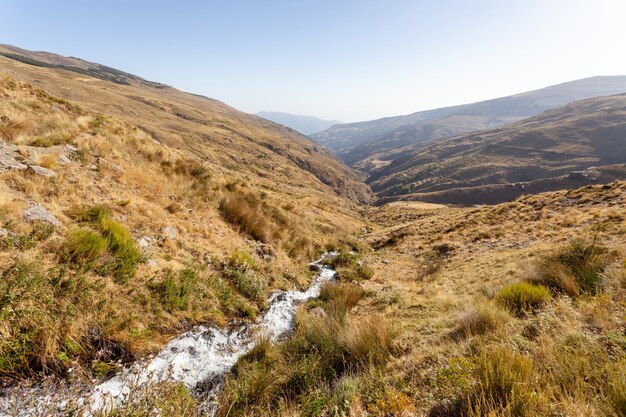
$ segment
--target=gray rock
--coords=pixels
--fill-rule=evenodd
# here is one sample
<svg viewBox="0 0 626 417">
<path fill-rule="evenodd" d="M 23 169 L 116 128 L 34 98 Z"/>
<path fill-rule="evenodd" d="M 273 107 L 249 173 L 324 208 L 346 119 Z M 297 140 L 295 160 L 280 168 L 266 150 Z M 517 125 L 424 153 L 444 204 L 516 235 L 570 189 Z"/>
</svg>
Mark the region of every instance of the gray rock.
<svg viewBox="0 0 626 417">
<path fill-rule="evenodd" d="M 76 152 L 80 149 L 78 148 L 77 147 L 70 144 L 66 144 L 65 147 L 68 150 L 74 152 Z"/>
<path fill-rule="evenodd" d="M 9 231 L 5 229 L 0 227 L 0 238 L 4 237 L 9 235 Z"/>
<path fill-rule="evenodd" d="M 150 258 L 147 262 L 147 265 L 151 267 L 158 267 L 159 265 L 155 260 L 151 259 Z"/>
<path fill-rule="evenodd" d="M 62 165 L 67 165 L 71 163 L 72 161 L 65 155 L 60 155 L 58 159 L 58 162 Z"/>
<path fill-rule="evenodd" d="M 167 227 L 163 228 L 163 231 L 168 238 L 172 239 L 176 239 L 177 235 L 177 232 L 175 228 L 171 226 L 165 226 Z"/>
<path fill-rule="evenodd" d="M 143 249 L 146 249 L 150 247 L 152 242 L 152 240 L 150 237 L 146 236 L 142 236 L 138 241 L 138 245 Z"/>
<path fill-rule="evenodd" d="M 24 210 L 23 214 L 25 221 L 32 222 L 38 220 L 51 224 L 57 227 L 61 226 L 61 222 L 45 208 L 37 204 L 33 204 L 28 208 Z"/>
<path fill-rule="evenodd" d="M 100 157 L 99 159 L 98 157 L 98 164 L 106 167 L 112 170 L 119 172 L 125 172 L 125 169 L 119 165 Z"/>
<path fill-rule="evenodd" d="M 34 165 L 29 165 L 28 167 L 30 171 L 38 175 L 51 178 L 57 176 L 57 173 L 49 169 L 40 166 Z"/>
<path fill-rule="evenodd" d="M 261 242 L 257 242 L 255 247 L 255 251 L 257 255 L 258 256 L 262 259 L 266 261 L 272 260 L 275 256 L 275 252 L 273 248 L 270 244 L 266 244 Z"/>
</svg>

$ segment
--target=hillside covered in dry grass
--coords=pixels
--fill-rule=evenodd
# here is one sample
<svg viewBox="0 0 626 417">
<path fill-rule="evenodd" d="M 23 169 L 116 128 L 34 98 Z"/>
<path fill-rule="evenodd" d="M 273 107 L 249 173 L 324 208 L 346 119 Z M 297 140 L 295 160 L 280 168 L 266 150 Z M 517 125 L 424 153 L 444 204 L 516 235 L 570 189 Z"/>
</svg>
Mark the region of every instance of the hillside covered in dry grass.
<svg viewBox="0 0 626 417">
<path fill-rule="evenodd" d="M 525 196 L 498 205 L 456 206 L 402 200 L 379 206 L 361 204 L 371 197 L 367 185 L 324 149 L 291 130 L 235 110 L 217 101 L 192 95 L 94 63 L 3 46 L 0 67 L 0 415 L 194 416 L 321 416 L 626 416 L 626 183 L 621 181 Z M 168 340 L 199 324 L 229 329 L 254 321 L 268 308 L 268 296 L 276 289 L 307 288 L 314 273 L 307 264 L 329 250 L 336 252 L 323 263 L 336 271 L 336 281 L 323 284 L 318 297 L 298 304 L 293 333 L 279 340 L 260 339 L 226 376 L 190 387 L 172 381 L 133 387 L 125 401 L 94 412 L 81 402 L 95 385 L 112 377 L 125 365 L 139 363 L 159 351 Z M 579 123 L 597 133 L 604 163 L 621 151 L 621 110 L 622 96 L 615 96 L 598 109 Z M 582 135 L 565 147 L 546 150 L 555 154 L 587 153 L 590 142 Z M 518 151 L 527 156 L 497 167 L 515 169 L 535 160 L 525 148 Z M 217 385 L 215 411 L 206 405 L 206 393 Z M 526 121 L 549 131 L 551 118 Z M 582 158 L 571 161 L 570 170 L 593 160 Z M 616 113 L 610 124 L 603 118 L 606 112 Z M 550 146 L 552 136 L 537 141 Z"/>
<path fill-rule="evenodd" d="M 361 226 L 351 201 L 338 193 L 357 199 L 366 196 L 348 168 L 296 133 L 199 97 L 184 110 L 208 119 L 193 122 L 181 117 L 181 104 L 167 96 L 182 97 L 183 93 L 151 87 L 123 86 L 54 69 L 37 67 L 0 58 L 0 250 L 2 309 L 0 374 L 6 378 L 20 378 L 42 372 L 64 373 L 68 368 L 126 360 L 152 352 L 170 337 L 198 322 L 223 325 L 233 318 L 254 318 L 264 307 L 266 296 L 272 289 L 304 285 L 310 277 L 305 265 L 325 250 L 336 246 Z M 34 79 L 74 98 L 69 101 L 21 80 Z M 137 98 L 123 100 L 129 94 L 145 93 L 147 102 L 161 96 L 160 106 L 134 104 Z M 322 168 L 333 188 L 311 172 Z"/>
</svg>

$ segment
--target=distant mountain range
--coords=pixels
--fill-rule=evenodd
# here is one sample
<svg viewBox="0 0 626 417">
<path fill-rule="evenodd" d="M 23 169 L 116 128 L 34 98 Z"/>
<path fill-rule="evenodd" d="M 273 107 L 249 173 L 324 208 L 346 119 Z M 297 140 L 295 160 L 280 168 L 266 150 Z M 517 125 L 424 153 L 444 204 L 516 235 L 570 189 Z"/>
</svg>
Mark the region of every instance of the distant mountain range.
<svg viewBox="0 0 626 417">
<path fill-rule="evenodd" d="M 626 177 L 626 94 L 621 94 L 578 101 L 504 127 L 420 143 L 405 147 L 400 155 L 389 164 L 373 170 L 367 182 L 383 201 L 402 199 L 463 204 L 495 203 L 510 200 L 523 194 L 541 192 L 564 188 L 575 188 L 594 181 L 606 182 Z"/>
<path fill-rule="evenodd" d="M 333 150 L 343 161 L 365 172 L 369 172 L 389 163 L 404 153 L 401 147 L 434 139 L 445 138 L 464 133 L 502 126 L 578 100 L 626 92 L 626 76 L 599 76 L 565 83 L 511 96 L 469 104 L 424 111 L 406 115 L 348 124 L 338 124 L 321 132 L 311 135 L 311 138 Z"/>
<path fill-rule="evenodd" d="M 280 112 L 261 111 L 255 114 L 260 117 L 283 125 L 293 129 L 303 134 L 308 135 L 322 131 L 342 122 L 335 120 L 326 120 L 311 116 L 298 115 Z"/>
</svg>

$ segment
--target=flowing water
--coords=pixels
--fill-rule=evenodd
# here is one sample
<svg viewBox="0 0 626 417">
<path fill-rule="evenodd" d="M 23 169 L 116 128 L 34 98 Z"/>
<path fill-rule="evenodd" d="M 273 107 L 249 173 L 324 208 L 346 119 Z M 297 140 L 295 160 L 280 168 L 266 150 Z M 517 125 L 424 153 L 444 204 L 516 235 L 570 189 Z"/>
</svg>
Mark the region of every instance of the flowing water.
<svg viewBox="0 0 626 417">
<path fill-rule="evenodd" d="M 294 329 L 296 308 L 299 303 L 319 296 L 322 283 L 334 280 L 335 271 L 322 264 L 323 259 L 336 256 L 336 253 L 329 253 L 310 265 L 319 270 L 307 291 L 278 291 L 273 293 L 268 300 L 269 306 L 258 321 L 224 329 L 200 326 L 173 339 L 149 363 L 137 364 L 124 369 L 121 373 L 97 386 L 93 390 L 85 399 L 85 405 L 93 412 L 114 407 L 125 401 L 132 393 L 134 389 L 162 381 L 180 382 L 192 390 L 203 387 L 214 387 L 204 392 L 209 399 L 215 397 L 221 377 L 230 371 L 240 357 L 251 351 L 261 338 L 268 338 L 272 341 L 277 341 L 289 334 Z M 36 410 L 24 410 L 23 416 L 36 415 Z M 0 417 L 2 414 L 2 404 L 0 400 Z"/>
</svg>

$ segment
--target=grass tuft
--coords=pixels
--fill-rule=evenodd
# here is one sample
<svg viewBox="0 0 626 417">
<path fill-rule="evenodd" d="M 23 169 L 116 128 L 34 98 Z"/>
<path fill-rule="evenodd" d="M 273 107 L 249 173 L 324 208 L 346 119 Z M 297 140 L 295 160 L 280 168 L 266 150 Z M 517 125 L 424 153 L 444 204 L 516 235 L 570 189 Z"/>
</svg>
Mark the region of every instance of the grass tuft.
<svg viewBox="0 0 626 417">
<path fill-rule="evenodd" d="M 547 286 L 555 291 L 564 293 L 572 297 L 578 296 L 582 293 L 589 294 L 597 294 L 603 290 L 603 283 L 602 274 L 613 258 L 606 247 L 598 244 L 595 238 L 591 240 L 576 239 L 553 254 L 545 257 L 539 261 L 535 268 L 534 275 L 530 277 L 531 281 Z"/>
<path fill-rule="evenodd" d="M 69 234 L 65 242 L 65 255 L 68 260 L 79 265 L 92 266 L 101 256 L 107 247 L 107 241 L 100 234 L 88 229 L 76 229 Z"/>
<path fill-rule="evenodd" d="M 520 282 L 503 287 L 496 296 L 498 302 L 513 313 L 517 314 L 521 314 L 535 311 L 539 309 L 551 299 L 551 294 L 548 288 L 542 285 L 536 285 L 525 282 Z"/>
</svg>

